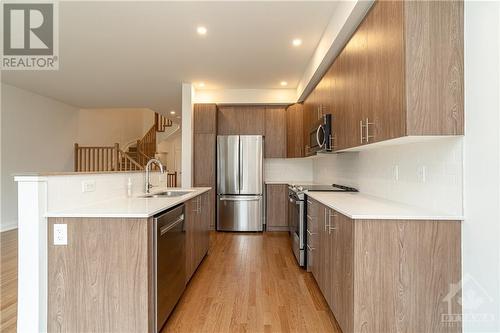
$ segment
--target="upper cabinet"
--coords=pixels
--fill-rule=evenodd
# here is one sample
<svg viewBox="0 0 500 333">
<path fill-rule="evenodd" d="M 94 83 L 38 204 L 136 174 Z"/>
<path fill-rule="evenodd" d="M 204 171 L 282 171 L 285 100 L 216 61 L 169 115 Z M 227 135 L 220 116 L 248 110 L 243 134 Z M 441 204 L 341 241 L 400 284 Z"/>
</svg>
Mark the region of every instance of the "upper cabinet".
<svg viewBox="0 0 500 333">
<path fill-rule="evenodd" d="M 285 158 L 287 155 L 287 146 L 286 142 L 287 138 L 286 127 L 286 118 L 285 107 L 274 107 L 270 106 L 265 108 L 265 158 Z"/>
<path fill-rule="evenodd" d="M 463 2 L 457 1 L 444 2 L 420 1 L 376 1 L 356 31 L 325 75 L 304 103 L 304 139 L 313 122 L 324 113 L 333 113 L 334 151 L 405 136 L 418 135 L 462 135 L 464 111 L 463 98 Z"/>
<path fill-rule="evenodd" d="M 303 128 L 304 114 L 304 106 L 301 104 L 294 104 L 287 107 L 286 112 L 286 158 L 297 158 L 304 157 L 304 138 L 303 134 L 304 132 Z"/>
<path fill-rule="evenodd" d="M 265 135 L 265 106 L 241 105 L 220 105 L 218 112 L 217 131 L 218 135 Z"/>
<path fill-rule="evenodd" d="M 217 108 L 216 104 L 194 104 L 194 134 L 216 134 L 217 122 Z"/>
</svg>

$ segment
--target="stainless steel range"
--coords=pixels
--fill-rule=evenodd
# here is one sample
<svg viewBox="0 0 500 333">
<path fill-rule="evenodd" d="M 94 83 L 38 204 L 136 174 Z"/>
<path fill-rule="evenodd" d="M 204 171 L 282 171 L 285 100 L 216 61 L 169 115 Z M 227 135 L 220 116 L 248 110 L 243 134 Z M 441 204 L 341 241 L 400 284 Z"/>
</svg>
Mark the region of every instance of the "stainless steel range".
<svg viewBox="0 0 500 333">
<path fill-rule="evenodd" d="M 330 185 L 292 185 L 288 187 L 289 191 L 288 219 L 289 231 L 292 242 L 292 248 L 297 261 L 301 267 L 306 267 L 306 246 L 307 242 L 306 237 L 306 218 L 307 210 L 305 198 L 305 194 L 308 192 L 318 191 L 329 192 L 357 192 L 357 189 L 335 184 Z"/>
</svg>

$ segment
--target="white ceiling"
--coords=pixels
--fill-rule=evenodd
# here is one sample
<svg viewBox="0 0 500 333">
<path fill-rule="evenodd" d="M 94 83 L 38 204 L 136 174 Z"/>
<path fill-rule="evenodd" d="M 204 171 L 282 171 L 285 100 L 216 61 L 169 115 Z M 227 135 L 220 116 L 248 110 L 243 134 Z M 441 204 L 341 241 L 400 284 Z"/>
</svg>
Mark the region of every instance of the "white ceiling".
<svg viewBox="0 0 500 333">
<path fill-rule="evenodd" d="M 314 2 L 308 1 L 289 2 L 59 2 L 59 55 L 60 63 L 58 71 L 2 71 L 2 81 L 82 108 L 99 108 L 146 107 L 166 114 L 170 110 L 181 110 L 181 82 L 206 82 L 206 88 L 214 89 L 258 89 L 281 88 L 280 81 L 287 80 L 289 89 L 296 87 L 334 11 L 337 4 L 331 1 Z M 205 37 L 201 37 L 195 32 L 198 25 L 205 25 L 209 31 Z M 294 48 L 290 41 L 297 37 L 303 39 L 302 47 Z"/>
</svg>

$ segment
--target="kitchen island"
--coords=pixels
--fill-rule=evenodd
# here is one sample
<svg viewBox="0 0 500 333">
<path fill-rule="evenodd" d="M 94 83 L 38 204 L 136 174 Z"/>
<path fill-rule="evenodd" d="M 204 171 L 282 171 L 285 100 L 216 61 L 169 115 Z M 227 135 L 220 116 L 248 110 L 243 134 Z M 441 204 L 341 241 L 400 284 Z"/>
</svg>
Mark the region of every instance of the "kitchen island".
<svg viewBox="0 0 500 333">
<path fill-rule="evenodd" d="M 187 283 L 208 251 L 210 209 L 208 194 L 211 188 L 201 188 L 167 189 L 174 191 L 186 191 L 183 195 L 172 197 L 143 197 L 143 173 L 116 173 L 103 175 L 96 174 L 32 175 L 16 176 L 19 192 L 19 286 L 18 319 L 18 332 L 31 331 L 56 331 L 60 332 L 95 331 L 153 332 L 157 330 L 155 316 L 155 252 L 154 217 L 174 207 L 184 207 L 184 225 L 185 271 L 183 285 Z M 127 196 L 127 183 L 130 179 L 133 185 L 132 196 Z M 157 187 L 154 192 L 165 192 L 167 188 Z"/>
</svg>

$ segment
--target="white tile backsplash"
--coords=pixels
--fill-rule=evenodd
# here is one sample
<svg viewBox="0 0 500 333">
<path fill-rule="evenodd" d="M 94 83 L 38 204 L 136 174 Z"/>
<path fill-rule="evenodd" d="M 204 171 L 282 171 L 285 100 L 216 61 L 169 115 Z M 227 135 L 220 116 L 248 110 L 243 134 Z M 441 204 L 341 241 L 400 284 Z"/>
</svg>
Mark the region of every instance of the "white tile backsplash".
<svg viewBox="0 0 500 333">
<path fill-rule="evenodd" d="M 463 171 L 462 154 L 463 137 L 447 137 L 425 142 L 383 147 L 376 149 L 358 152 L 322 155 L 315 158 L 313 164 L 314 183 L 337 183 L 356 187 L 364 193 L 396 201 L 452 214 L 462 215 L 463 211 L 462 188 L 462 175 Z M 398 170 L 398 179 L 394 178 L 396 165 Z M 425 167 L 425 180 L 422 176 L 422 167 Z"/>
<path fill-rule="evenodd" d="M 283 159 L 273 158 L 273 159 L 264 159 L 264 181 L 283 181 L 306 182 L 313 182 L 313 160 L 306 158 Z"/>
</svg>

